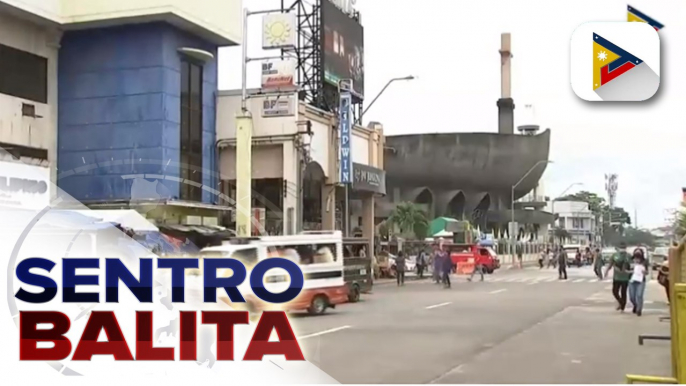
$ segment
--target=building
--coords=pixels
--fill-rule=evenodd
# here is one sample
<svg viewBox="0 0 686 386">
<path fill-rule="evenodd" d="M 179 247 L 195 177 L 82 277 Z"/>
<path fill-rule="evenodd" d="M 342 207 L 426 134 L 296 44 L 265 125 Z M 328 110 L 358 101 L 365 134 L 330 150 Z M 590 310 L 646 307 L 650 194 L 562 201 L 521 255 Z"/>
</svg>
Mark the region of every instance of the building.
<svg viewBox="0 0 686 386">
<path fill-rule="evenodd" d="M 58 113 L 57 108 L 58 102 L 57 77 L 59 42 L 62 35 L 57 2 L 41 1 L 18 1 L 0 0 L 0 206 L 16 206 L 34 209 L 43 208 L 50 204 L 50 180 L 55 180 L 55 162 L 57 158 L 56 131 Z M 36 189 L 28 188 L 33 185 Z"/>
<path fill-rule="evenodd" d="M 224 207 L 217 205 L 216 131 L 217 47 L 240 44 L 242 36 L 242 8 L 240 0 L 202 0 L 191 2 L 168 0 L 140 0 L 135 2 L 102 0 L 0 0 L 0 48 L 2 52 L 0 92 L 0 145 L 41 166 L 51 168 L 52 180 L 65 192 L 92 208 L 133 208 L 160 222 L 204 224 L 216 224 Z"/>
<path fill-rule="evenodd" d="M 252 209 L 265 214 L 262 224 L 267 232 L 275 234 L 291 234 L 300 230 L 322 230 L 345 229 L 345 189 L 339 182 L 338 119 L 332 113 L 321 110 L 303 102 L 299 103 L 296 113 L 294 100 L 290 99 L 291 107 L 288 112 L 274 116 L 264 110 L 264 97 L 254 97 L 247 101 L 247 107 L 253 113 L 252 184 Z M 386 178 L 384 170 L 384 139 L 382 125 L 373 122 L 369 127 L 353 126 L 351 147 L 354 181 L 348 193 L 349 230 L 372 240 L 374 235 L 374 211 L 376 199 L 386 194 Z M 240 91 L 220 91 L 218 101 L 217 136 L 222 192 L 231 200 L 235 199 L 236 161 L 236 114 L 241 110 L 241 95 Z M 251 94 L 259 90 L 247 90 Z"/>
<path fill-rule="evenodd" d="M 379 203 L 378 216 L 387 217 L 398 203 L 408 201 L 422 205 L 430 219 L 442 216 L 468 220 L 483 230 L 493 231 L 499 237 L 505 237 L 512 215 L 512 187 L 519 182 L 514 192 L 516 201 L 527 195 L 538 186 L 538 182 L 547 165 L 538 161 L 548 159 L 550 131 L 533 136 L 493 133 L 451 133 L 390 136 L 386 137 L 385 168 L 387 175 L 388 196 Z M 552 215 L 542 210 L 546 202 L 515 203 L 515 222 L 520 224 L 518 239 L 528 239 L 539 234 L 546 234 L 547 225 L 552 223 Z"/>
<path fill-rule="evenodd" d="M 557 227 L 565 230 L 569 235 L 567 242 L 571 244 L 590 245 L 595 243 L 597 231 L 595 214 L 589 208 L 588 203 L 576 201 L 555 201 L 554 206 L 551 204 L 546 208 L 557 216 L 553 229 Z"/>
</svg>

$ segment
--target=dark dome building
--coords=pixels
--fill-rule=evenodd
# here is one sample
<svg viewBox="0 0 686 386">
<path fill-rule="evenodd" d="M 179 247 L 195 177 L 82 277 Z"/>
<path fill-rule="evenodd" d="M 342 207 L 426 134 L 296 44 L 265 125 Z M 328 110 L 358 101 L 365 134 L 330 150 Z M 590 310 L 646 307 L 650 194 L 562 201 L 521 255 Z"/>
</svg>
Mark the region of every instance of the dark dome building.
<svg viewBox="0 0 686 386">
<path fill-rule="evenodd" d="M 511 201 L 512 187 L 533 168 L 532 172 L 515 188 L 515 201 L 535 189 L 546 168 L 549 154 L 550 129 L 536 135 L 525 135 L 490 133 L 454 133 L 403 135 L 386 137 L 385 168 L 387 175 L 387 196 L 379 202 L 377 214 L 385 218 L 397 203 L 409 201 L 423 206 L 430 218 L 444 216 L 470 220 L 484 229 L 494 230 L 499 234 L 507 231 L 507 223 L 511 221 Z M 515 222 L 531 225 L 536 228 L 552 223 L 553 218 L 551 214 L 539 210 L 545 206 L 545 202 L 527 202 L 525 209 L 521 203 L 515 203 Z"/>
</svg>

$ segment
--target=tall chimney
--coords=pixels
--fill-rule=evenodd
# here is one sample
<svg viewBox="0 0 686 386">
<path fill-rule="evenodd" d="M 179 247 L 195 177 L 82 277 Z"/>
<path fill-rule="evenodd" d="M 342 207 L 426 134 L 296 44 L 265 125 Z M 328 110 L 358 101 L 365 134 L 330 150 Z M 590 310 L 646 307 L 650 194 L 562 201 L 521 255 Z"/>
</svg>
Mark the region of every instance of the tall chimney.
<svg viewBox="0 0 686 386">
<path fill-rule="evenodd" d="M 497 102 L 499 118 L 499 128 L 498 132 L 501 134 L 514 134 L 514 102 L 511 96 L 511 59 L 513 56 L 511 52 L 511 37 L 510 33 L 501 33 L 501 49 L 499 50 L 501 57 L 501 97 Z"/>
</svg>

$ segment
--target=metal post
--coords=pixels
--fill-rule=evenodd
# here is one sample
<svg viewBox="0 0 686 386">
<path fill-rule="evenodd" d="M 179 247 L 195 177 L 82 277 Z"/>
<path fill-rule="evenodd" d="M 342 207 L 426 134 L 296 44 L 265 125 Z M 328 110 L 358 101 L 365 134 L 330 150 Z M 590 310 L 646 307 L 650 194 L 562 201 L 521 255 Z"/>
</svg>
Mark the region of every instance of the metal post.
<svg viewBox="0 0 686 386">
<path fill-rule="evenodd" d="M 350 226 L 349 221 L 350 223 L 349 202 L 349 184 L 345 184 L 345 192 L 344 213 L 344 233 L 345 237 L 350 237 Z"/>
<path fill-rule="evenodd" d="M 516 259 L 515 255 L 516 251 L 515 245 L 516 241 L 515 234 L 515 211 L 514 207 L 515 199 L 515 191 L 516 185 L 513 185 L 511 192 L 511 214 L 510 237 L 510 252 L 512 259 L 512 263 L 514 267 Z"/>
<path fill-rule="evenodd" d="M 242 65 L 242 92 L 241 109 L 243 112 L 247 111 L 247 65 L 248 61 L 247 54 L 247 46 L 248 20 L 249 12 L 247 8 L 244 8 L 243 23 Z"/>
</svg>

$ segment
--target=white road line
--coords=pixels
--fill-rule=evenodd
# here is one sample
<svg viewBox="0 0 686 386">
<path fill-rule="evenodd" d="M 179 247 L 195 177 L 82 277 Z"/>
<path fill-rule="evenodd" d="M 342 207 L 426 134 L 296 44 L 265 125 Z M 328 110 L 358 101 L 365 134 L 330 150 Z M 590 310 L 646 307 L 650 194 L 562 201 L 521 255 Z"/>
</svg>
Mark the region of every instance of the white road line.
<svg viewBox="0 0 686 386">
<path fill-rule="evenodd" d="M 533 281 L 533 282 L 526 284 L 529 285 L 534 285 L 539 283 L 539 281 Z"/>
<path fill-rule="evenodd" d="M 505 281 L 509 283 L 517 281 L 519 279 L 517 278 L 511 278 L 509 279 L 508 279 Z"/>
<path fill-rule="evenodd" d="M 521 278 L 516 281 L 519 283 L 524 283 L 530 280 L 532 278 Z"/>
<path fill-rule="evenodd" d="M 552 277 L 547 279 L 546 278 L 545 282 L 553 282 L 558 280 L 558 278 L 554 277 Z"/>
<path fill-rule="evenodd" d="M 507 289 L 501 289 L 497 290 L 489 292 L 489 294 L 496 294 L 501 293 L 507 291 Z"/>
<path fill-rule="evenodd" d="M 506 278 L 502 278 L 502 277 L 500 278 L 496 278 L 492 280 L 489 281 L 493 282 L 499 282 L 504 280 Z"/>
<path fill-rule="evenodd" d="M 347 325 L 345 326 L 338 327 L 323 331 L 299 337 L 296 338 L 299 340 L 307 339 L 309 338 L 323 335 L 343 330 L 351 328 L 352 326 Z"/>
<path fill-rule="evenodd" d="M 445 306 L 452 304 L 452 302 L 444 302 L 446 303 L 442 303 L 425 307 L 425 309 L 432 309 Z"/>
<path fill-rule="evenodd" d="M 585 281 L 585 279 L 576 279 L 578 280 L 574 280 L 573 283 L 580 283 Z"/>
</svg>

